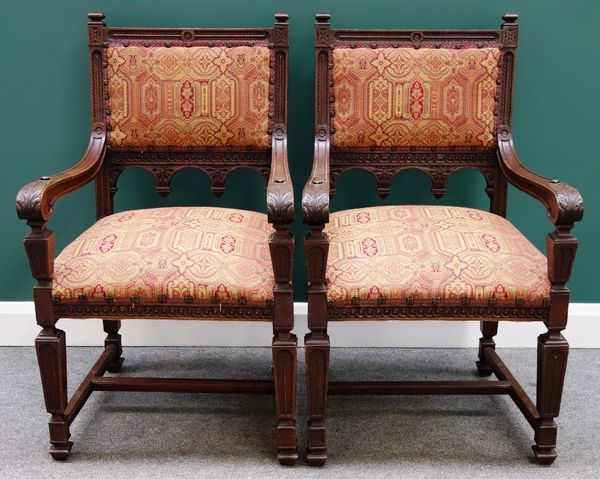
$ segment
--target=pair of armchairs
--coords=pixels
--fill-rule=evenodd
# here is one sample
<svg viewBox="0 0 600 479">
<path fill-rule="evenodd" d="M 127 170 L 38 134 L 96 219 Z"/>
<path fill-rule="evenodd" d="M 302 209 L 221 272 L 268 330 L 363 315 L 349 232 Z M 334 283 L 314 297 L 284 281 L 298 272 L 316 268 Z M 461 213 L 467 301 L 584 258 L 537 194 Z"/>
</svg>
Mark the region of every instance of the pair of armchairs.
<svg viewBox="0 0 600 479">
<path fill-rule="evenodd" d="M 308 283 L 308 334 L 305 339 L 308 420 L 307 459 L 312 466 L 326 463 L 325 421 L 327 398 L 333 394 L 509 394 L 535 431 L 534 455 L 540 464 L 554 461 L 558 415 L 569 346 L 560 332 L 566 327 L 569 292 L 567 285 L 578 243 L 570 231 L 583 214 L 582 199 L 574 188 L 526 170 L 514 150 L 510 125 L 513 75 L 518 31 L 516 15 L 506 14 L 500 30 L 331 30 L 328 14 L 317 14 L 315 27 L 316 69 L 315 157 L 312 172 L 302 194 L 302 216 L 309 229 L 305 242 Z M 277 458 L 283 465 L 296 463 L 296 338 L 294 334 L 292 275 L 294 198 L 287 158 L 287 74 L 289 31 L 287 14 L 277 14 L 271 29 L 143 29 L 106 27 L 103 14 L 89 14 L 88 35 L 90 56 L 92 123 L 89 147 L 81 161 L 68 171 L 27 184 L 17 195 L 17 212 L 32 227 L 24 242 L 35 280 L 34 293 L 37 322 L 43 329 L 35 341 L 50 428 L 51 456 L 65 460 L 71 449 L 69 426 L 93 391 L 149 391 L 274 394 L 277 420 Z M 333 382 L 328 379 L 330 343 L 327 331 L 329 321 L 392 319 L 481 320 L 478 374 L 496 374 L 498 381 L 443 381 Z M 121 319 L 264 320 L 273 323 L 273 380 L 221 380 L 104 376 L 122 369 Z M 112 212 L 120 172 L 131 166 L 146 168 L 156 177 L 158 194 L 167 195 L 173 174 L 185 167 L 199 168 L 209 176 L 213 193 L 222 194 L 228 173 L 240 167 L 257 169 L 267 180 L 267 214 L 222 208 L 186 207 Z M 338 175 L 353 167 L 374 173 L 381 196 L 388 194 L 394 173 L 415 167 L 430 174 L 434 196 L 442 197 L 448 176 L 464 167 L 478 169 L 485 177 L 491 212 L 443 206 L 385 206 L 329 213 L 329 202 Z M 548 331 L 539 337 L 537 395 L 534 403 L 495 352 L 493 340 L 501 320 L 544 321 Z M 55 327 L 59 318 L 101 318 L 107 334 L 104 351 L 71 398 L 67 394 L 65 333 Z M 54 234 L 46 226 L 58 198 L 95 180 L 97 222 L 54 258 Z M 505 217 L 509 182 L 542 202 L 556 230 L 547 236 L 547 256 L 542 255 Z"/>
</svg>

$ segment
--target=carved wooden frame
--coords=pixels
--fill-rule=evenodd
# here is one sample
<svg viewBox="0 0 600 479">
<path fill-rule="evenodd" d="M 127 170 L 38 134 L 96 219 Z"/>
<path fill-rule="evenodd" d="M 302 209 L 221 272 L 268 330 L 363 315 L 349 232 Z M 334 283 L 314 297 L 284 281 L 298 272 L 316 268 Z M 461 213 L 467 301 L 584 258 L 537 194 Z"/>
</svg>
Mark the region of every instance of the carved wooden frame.
<svg viewBox="0 0 600 479">
<path fill-rule="evenodd" d="M 90 13 L 87 27 L 90 65 L 91 109 L 91 134 L 88 149 L 78 164 L 67 170 L 52 176 L 44 176 L 22 188 L 17 195 L 17 213 L 32 228 L 23 241 L 36 283 L 33 290 L 37 321 L 42 328 L 36 344 L 47 410 L 51 413 L 50 428 L 51 455 L 56 459 L 67 459 L 71 449 L 69 426 L 93 390 L 185 391 L 206 392 L 273 393 L 276 399 L 278 460 L 283 464 L 294 464 L 297 459 L 296 434 L 296 337 L 291 332 L 293 325 L 293 291 L 291 283 L 294 239 L 289 230 L 294 214 L 294 198 L 287 157 L 287 102 L 289 27 L 287 14 L 276 13 L 274 27 L 262 29 L 119 28 L 106 26 L 102 13 Z M 117 190 L 117 180 L 124 168 L 132 166 L 146 168 L 157 180 L 157 192 L 162 195 L 169 194 L 171 178 L 177 170 L 187 167 L 199 168 L 210 177 L 212 193 L 218 196 L 224 192 L 226 176 L 238 167 L 255 168 L 267 181 L 266 199 L 268 220 L 274 227 L 269 244 L 275 279 L 274 298 L 262 306 L 246 305 L 221 305 L 217 302 L 197 303 L 190 297 L 174 300 L 159 298 L 154 301 L 141 301 L 137 298 L 121 298 L 99 302 L 84 297 L 78 302 L 64 302 L 52 297 L 54 257 L 54 234 L 46 227 L 58 198 L 95 180 L 96 211 L 98 219 L 113 213 L 113 197 Z M 108 106 L 106 48 L 114 41 L 169 46 L 215 46 L 266 45 L 270 49 L 269 132 L 272 147 L 264 149 L 242 148 L 160 148 L 141 150 L 111 147 L 106 138 L 111 126 Z M 157 319 L 174 317 L 192 319 L 272 321 L 274 381 L 238 380 L 194 380 L 111 377 L 103 378 L 104 371 L 117 372 L 121 366 L 120 319 L 132 317 Z M 64 317 L 103 318 L 106 349 L 71 399 L 67 398 L 65 333 L 55 327 L 57 320 Z"/>
<path fill-rule="evenodd" d="M 323 465 L 327 458 L 324 420 L 328 394 L 510 394 L 534 429 L 536 444 L 533 448 L 537 462 L 550 463 L 555 459 L 556 425 L 554 419 L 558 414 L 569 345 L 560 332 L 566 327 L 569 292 L 567 287 L 578 242 L 571 232 L 572 227 L 583 216 L 583 201 L 576 189 L 559 181 L 543 177 L 527 169 L 518 158 L 512 141 L 511 118 L 514 66 L 518 37 L 517 14 L 505 14 L 502 28 L 495 30 L 343 30 L 330 28 L 329 14 L 317 14 L 315 28 L 315 152 L 312 172 L 303 190 L 302 215 L 310 230 L 305 240 L 308 276 L 308 323 L 310 331 L 305 340 L 308 402 L 308 462 L 313 465 Z M 371 172 L 377 180 L 377 189 L 382 198 L 389 194 L 392 177 L 405 168 L 417 168 L 427 173 L 432 181 L 432 193 L 437 197 L 444 195 L 446 179 L 457 169 L 476 168 L 484 175 L 491 213 L 506 217 L 508 182 L 541 202 L 556 229 L 547 236 L 548 277 L 551 283 L 550 301 L 537 308 L 526 307 L 517 301 L 513 307 L 491 304 L 485 308 L 434 301 L 429 304 L 408 300 L 402 305 L 337 305 L 327 301 L 325 278 L 329 241 L 323 230 L 329 219 L 329 201 L 335 190 L 335 182 L 342 172 L 351 168 L 360 168 Z M 334 133 L 329 120 L 335 114 L 332 93 L 332 49 L 342 46 L 348 48 L 364 47 L 451 48 L 495 46 L 501 51 L 497 106 L 494 112 L 497 143 L 493 149 L 471 148 L 336 148 L 330 143 Z M 327 380 L 329 356 L 328 322 L 338 320 L 382 320 L 387 319 L 436 319 L 481 320 L 482 335 L 477 366 L 480 375 L 496 374 L 499 382 L 442 382 L 334 383 Z M 518 320 L 543 320 L 549 331 L 540 336 L 538 346 L 538 386 L 537 403 L 533 403 L 494 351 L 498 322 L 503 319 Z"/>
</svg>

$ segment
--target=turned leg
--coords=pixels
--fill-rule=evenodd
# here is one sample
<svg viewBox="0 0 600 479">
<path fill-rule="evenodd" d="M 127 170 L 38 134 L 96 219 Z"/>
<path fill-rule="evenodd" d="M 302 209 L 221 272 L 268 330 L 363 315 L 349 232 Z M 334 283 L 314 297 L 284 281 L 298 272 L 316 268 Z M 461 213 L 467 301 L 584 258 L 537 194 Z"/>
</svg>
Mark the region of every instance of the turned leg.
<svg viewBox="0 0 600 479">
<path fill-rule="evenodd" d="M 319 331 L 307 334 L 305 340 L 305 360 L 308 418 L 307 445 L 307 463 L 312 466 L 321 466 L 325 464 L 327 457 L 325 420 L 328 392 L 328 374 L 330 345 L 328 336 Z"/>
<path fill-rule="evenodd" d="M 103 320 L 103 325 L 104 331 L 107 335 L 104 342 L 105 346 L 114 345 L 116 346 L 117 352 L 112 362 L 108 365 L 107 370 L 112 373 L 120 372 L 124 360 L 122 357 L 122 350 L 121 335 L 118 333 L 121 326 L 121 320 Z"/>
<path fill-rule="evenodd" d="M 491 375 L 493 371 L 487 363 L 485 358 L 484 351 L 486 348 L 495 349 L 495 342 L 493 338 L 497 333 L 498 329 L 498 321 L 481 321 L 480 325 L 480 329 L 482 333 L 482 336 L 479 340 L 479 348 L 478 355 L 479 359 L 476 363 L 477 371 L 478 375 L 483 377 Z"/>
<path fill-rule="evenodd" d="M 51 327 L 45 327 L 35 340 L 35 344 L 38 360 L 46 408 L 51 415 L 49 422 L 50 441 L 51 445 L 49 452 L 55 460 L 66 460 L 69 456 L 73 442 L 69 442 L 70 434 L 68 419 L 65 414 L 68 401 L 67 381 L 66 346 L 64 331 Z"/>
<path fill-rule="evenodd" d="M 276 332 L 272 346 L 275 395 L 277 421 L 277 459 L 283 465 L 295 465 L 298 459 L 297 442 L 296 408 L 297 360 L 297 337 L 289 332 Z"/>
<path fill-rule="evenodd" d="M 554 330 L 550 329 L 547 333 L 540 335 L 538 339 L 537 374 L 537 395 L 536 399 L 537 407 L 541 417 L 535 429 L 535 443 L 533 450 L 537 462 L 541 464 L 551 464 L 556 459 L 557 455 L 555 450 L 557 434 L 557 425 L 554 419 L 559 413 L 569 348 L 568 343 L 561 333 L 559 328 Z"/>
</svg>

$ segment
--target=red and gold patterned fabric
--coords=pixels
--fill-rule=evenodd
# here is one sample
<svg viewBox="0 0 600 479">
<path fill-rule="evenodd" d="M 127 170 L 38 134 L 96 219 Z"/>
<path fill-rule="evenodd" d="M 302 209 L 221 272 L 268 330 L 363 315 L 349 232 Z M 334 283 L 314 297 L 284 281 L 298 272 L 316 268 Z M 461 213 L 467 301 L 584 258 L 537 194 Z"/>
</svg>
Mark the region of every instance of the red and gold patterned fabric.
<svg viewBox="0 0 600 479">
<path fill-rule="evenodd" d="M 241 146 L 263 148 L 270 147 L 268 133 L 270 54 L 268 47 L 150 47 L 113 45 L 108 47 L 106 54 L 111 132 L 108 137 L 110 145 L 121 147 L 138 147 Z"/>
<path fill-rule="evenodd" d="M 273 298 L 274 277 L 268 246 L 268 237 L 273 231 L 264 214 L 243 210 L 203 207 L 170 207 L 120 212 L 101 219 L 66 247 L 55 260 L 53 295 L 62 302 L 77 301 L 81 295 L 89 301 L 104 302 L 108 296 L 115 300 L 139 297 L 140 303 L 170 300 L 181 301 L 190 295 L 194 302 L 215 301 L 224 304 L 252 303 L 264 306 L 266 301 Z"/>
<path fill-rule="evenodd" d="M 333 91 L 335 115 L 331 120 L 335 131 L 331 143 L 337 147 L 473 147 L 490 148 L 495 145 L 495 128 L 494 113 L 499 54 L 499 50 L 495 48 L 438 49 L 388 48 L 373 49 L 367 48 L 335 48 L 333 52 Z"/>
<path fill-rule="evenodd" d="M 341 306 L 352 304 L 375 304 L 384 299 L 386 304 L 406 304 L 407 297 L 413 299 L 415 304 L 464 304 L 488 306 L 493 299 L 497 306 L 509 306 L 542 307 L 544 299 L 549 298 L 550 288 L 547 272 L 547 259 L 512 224 L 502 217 L 480 210 L 442 206 L 383 206 L 343 211 L 333 213 L 325 230 L 330 239 L 330 244 L 326 275 L 328 299 Z"/>
</svg>

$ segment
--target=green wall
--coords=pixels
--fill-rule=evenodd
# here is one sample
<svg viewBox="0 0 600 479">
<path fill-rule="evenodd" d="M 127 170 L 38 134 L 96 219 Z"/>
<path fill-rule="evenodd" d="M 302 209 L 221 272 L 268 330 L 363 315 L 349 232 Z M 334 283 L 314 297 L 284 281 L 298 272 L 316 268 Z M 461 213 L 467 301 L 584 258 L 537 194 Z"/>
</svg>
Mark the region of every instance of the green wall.
<svg viewBox="0 0 600 479">
<path fill-rule="evenodd" d="M 122 26 L 212 26 L 233 27 L 270 25 L 275 11 L 287 11 L 291 23 L 289 155 L 298 200 L 312 161 L 313 111 L 313 21 L 315 11 L 331 12 L 333 26 L 354 28 L 496 28 L 503 12 L 519 12 L 521 29 L 513 119 L 516 145 L 524 162 L 535 170 L 578 186 L 587 205 L 584 221 L 573 230 L 582 242 L 570 284 L 575 302 L 600 302 L 596 279 L 600 261 L 600 186 L 594 183 L 600 172 L 600 157 L 597 142 L 600 132 L 600 27 L 600 3 L 596 0 L 561 0 L 493 1 L 475 0 L 365 1 L 351 0 L 255 1 L 143 0 L 62 0 L 58 2 L 28 0 L 3 2 L 0 67 L 0 156 L 2 163 L 0 197 L 1 253 L 0 300 L 30 300 L 32 281 L 21 241 L 28 228 L 15 215 L 14 199 L 19 187 L 35 178 L 64 169 L 79 159 L 87 144 L 89 125 L 88 73 L 85 24 L 87 12 L 101 10 L 110 24 Z M 210 204 L 264 210 L 264 182 L 249 187 L 242 170 L 232 177 L 225 195 L 219 201 L 209 194 L 207 177 L 189 169 L 175 177 L 173 194 L 164 200 L 154 193 L 152 177 L 141 170 L 129 170 L 120 180 L 116 203 L 118 209 L 177 204 Z M 349 172 L 340 179 L 333 209 L 343 209 L 367 204 L 437 202 L 429 193 L 429 180 L 422 174 L 411 170 L 396 177 L 390 197 L 384 202 L 377 197 L 373 178 L 358 172 Z M 59 201 L 50 226 L 57 234 L 57 248 L 61 248 L 94 221 L 93 189 L 89 186 Z M 510 190 L 509 217 L 543 251 L 545 234 L 551 230 L 542 207 L 521 193 Z M 483 180 L 476 172 L 465 170 L 450 178 L 449 193 L 441 203 L 487 207 Z M 297 300 L 305 300 L 304 260 L 299 246 L 295 274 Z M 300 235 L 305 231 L 298 219 L 293 230 Z"/>
</svg>

